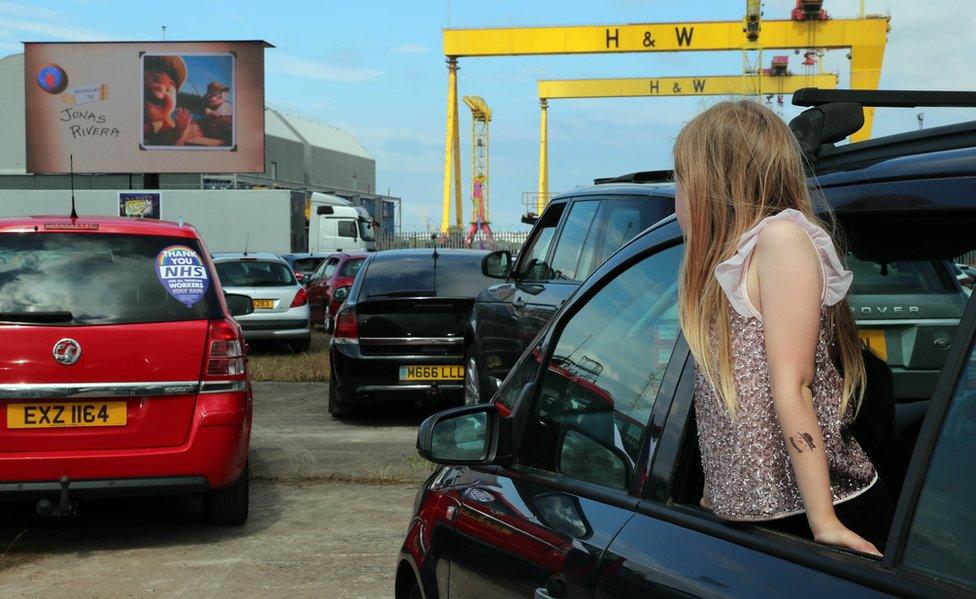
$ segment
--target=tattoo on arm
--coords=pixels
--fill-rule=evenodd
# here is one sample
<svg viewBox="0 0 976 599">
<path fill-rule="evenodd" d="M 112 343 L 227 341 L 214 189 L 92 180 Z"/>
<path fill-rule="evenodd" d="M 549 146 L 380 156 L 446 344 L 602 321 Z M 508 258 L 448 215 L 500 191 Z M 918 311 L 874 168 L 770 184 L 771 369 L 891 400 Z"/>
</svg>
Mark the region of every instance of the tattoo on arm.
<svg viewBox="0 0 976 599">
<path fill-rule="evenodd" d="M 797 453 L 803 453 L 805 450 L 812 451 L 816 448 L 813 438 L 809 433 L 803 432 L 799 432 L 794 436 L 792 435 L 788 437 L 789 442 Z"/>
</svg>

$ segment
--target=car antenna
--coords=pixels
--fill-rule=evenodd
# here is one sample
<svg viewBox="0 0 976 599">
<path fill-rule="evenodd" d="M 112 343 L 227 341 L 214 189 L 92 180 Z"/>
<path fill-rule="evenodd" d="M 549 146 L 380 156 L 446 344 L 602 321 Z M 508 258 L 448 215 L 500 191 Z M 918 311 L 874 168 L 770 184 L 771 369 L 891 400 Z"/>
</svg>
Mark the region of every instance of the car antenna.
<svg viewBox="0 0 976 599">
<path fill-rule="evenodd" d="M 432 254 L 433 264 L 433 284 L 434 294 L 436 297 L 436 291 L 437 261 L 440 255 L 437 250 L 438 243 L 436 234 L 432 234 L 431 238 L 434 243 L 434 249 Z"/>
<path fill-rule="evenodd" d="M 246 231 L 246 235 L 243 254 L 245 256 L 247 256 L 248 251 L 249 235 L 249 231 L 250 230 Z"/>
<path fill-rule="evenodd" d="M 73 172 L 73 154 L 69 154 L 69 175 L 71 195 L 71 208 L 70 219 L 77 219 L 78 215 L 76 211 L 75 202 Z"/>
</svg>

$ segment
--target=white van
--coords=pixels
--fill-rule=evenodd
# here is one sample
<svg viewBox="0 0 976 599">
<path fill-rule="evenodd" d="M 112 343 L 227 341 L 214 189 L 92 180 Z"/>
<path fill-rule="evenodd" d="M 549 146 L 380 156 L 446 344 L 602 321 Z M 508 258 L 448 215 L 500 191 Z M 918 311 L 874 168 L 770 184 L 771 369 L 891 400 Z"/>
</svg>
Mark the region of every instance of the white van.
<svg viewBox="0 0 976 599">
<path fill-rule="evenodd" d="M 350 202 L 339 197 L 321 193 L 313 193 L 310 197 L 308 251 L 312 253 L 358 250 L 376 251 L 376 238 L 372 219 L 364 208 L 352 206 Z"/>
</svg>

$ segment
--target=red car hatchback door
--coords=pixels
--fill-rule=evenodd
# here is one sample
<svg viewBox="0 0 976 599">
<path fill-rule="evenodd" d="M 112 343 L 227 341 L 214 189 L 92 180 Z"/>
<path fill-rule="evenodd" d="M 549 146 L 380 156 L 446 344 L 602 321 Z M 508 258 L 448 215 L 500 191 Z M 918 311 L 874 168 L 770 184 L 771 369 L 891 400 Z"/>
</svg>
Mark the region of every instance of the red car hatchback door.
<svg viewBox="0 0 976 599">
<path fill-rule="evenodd" d="M 0 452 L 101 450 L 166 447 L 184 444 L 194 417 L 211 319 L 224 318 L 211 270 L 200 245 L 194 238 L 85 232 L 39 232 L 0 232 L 0 382 Z M 26 471 L 19 478 L 31 478 Z"/>
</svg>

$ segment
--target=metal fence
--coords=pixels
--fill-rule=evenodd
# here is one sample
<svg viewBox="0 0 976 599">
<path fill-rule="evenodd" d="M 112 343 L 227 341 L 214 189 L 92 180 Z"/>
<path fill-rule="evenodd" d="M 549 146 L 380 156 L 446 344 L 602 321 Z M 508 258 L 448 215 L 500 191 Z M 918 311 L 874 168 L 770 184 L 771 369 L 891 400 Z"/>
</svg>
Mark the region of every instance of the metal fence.
<svg viewBox="0 0 976 599">
<path fill-rule="evenodd" d="M 445 235 L 426 232 L 407 232 L 389 236 L 380 236 L 377 240 L 378 250 L 401 249 L 430 248 L 436 247 L 443 248 L 463 249 L 468 247 L 465 243 L 465 233 L 449 233 Z M 516 255 L 525 241 L 529 231 L 511 231 L 507 232 L 493 232 L 493 240 L 489 240 L 479 233 L 473 240 L 469 249 L 489 249 L 508 250 Z"/>
</svg>

